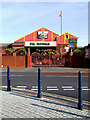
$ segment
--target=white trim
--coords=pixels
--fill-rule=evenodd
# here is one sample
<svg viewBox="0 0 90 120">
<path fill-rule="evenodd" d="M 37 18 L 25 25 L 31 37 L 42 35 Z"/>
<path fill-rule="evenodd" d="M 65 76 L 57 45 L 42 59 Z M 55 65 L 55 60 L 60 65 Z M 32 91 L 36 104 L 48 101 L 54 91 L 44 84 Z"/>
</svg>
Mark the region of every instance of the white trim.
<svg viewBox="0 0 90 120">
<path fill-rule="evenodd" d="M 29 46 L 34 47 L 36 46 L 41 47 L 46 47 L 51 46 L 56 47 L 56 41 L 52 42 L 44 41 L 25 41 L 25 46 L 28 47 L 28 46 L 31 47 Z"/>
</svg>

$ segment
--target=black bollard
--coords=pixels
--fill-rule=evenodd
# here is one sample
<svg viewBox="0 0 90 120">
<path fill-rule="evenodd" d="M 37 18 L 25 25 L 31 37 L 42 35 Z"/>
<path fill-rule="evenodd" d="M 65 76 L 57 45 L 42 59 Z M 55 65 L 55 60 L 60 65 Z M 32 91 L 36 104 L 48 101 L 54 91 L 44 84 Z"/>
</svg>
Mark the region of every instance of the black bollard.
<svg viewBox="0 0 90 120">
<path fill-rule="evenodd" d="M 82 110 L 83 109 L 82 96 L 82 73 L 83 72 L 79 71 L 79 76 L 78 85 L 79 83 L 78 92 L 78 109 Z"/>
<path fill-rule="evenodd" d="M 41 92 L 41 68 L 38 68 L 38 93 L 37 97 L 40 98 L 42 97 Z"/>
<path fill-rule="evenodd" d="M 11 91 L 10 82 L 10 66 L 8 66 L 7 69 L 7 91 Z"/>
</svg>

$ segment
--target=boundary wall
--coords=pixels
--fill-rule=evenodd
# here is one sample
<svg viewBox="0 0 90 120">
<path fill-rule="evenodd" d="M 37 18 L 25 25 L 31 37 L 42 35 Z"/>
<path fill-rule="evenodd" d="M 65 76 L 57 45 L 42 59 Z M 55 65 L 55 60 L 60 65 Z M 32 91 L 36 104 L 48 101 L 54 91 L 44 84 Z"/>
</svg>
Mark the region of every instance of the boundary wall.
<svg viewBox="0 0 90 120">
<path fill-rule="evenodd" d="M 1 60 L 0 64 L 0 68 L 1 66 L 4 67 L 8 67 L 6 66 L 10 65 L 10 67 L 21 67 L 25 68 L 36 67 L 77 67 L 78 68 L 79 67 L 84 68 L 82 67 L 86 68 L 84 67 L 90 68 L 90 65 L 88 64 L 88 60 L 85 59 L 84 56 L 68 56 L 64 58 L 67 59 L 67 60 L 64 65 L 59 66 L 61 65 L 54 65 L 56 66 L 52 65 L 45 65 L 47 66 L 43 65 L 33 65 L 32 60 L 32 56 L 29 55 L 31 54 L 28 54 L 24 56 L 14 56 L 16 55 L 10 56 L 0 56 L 0 60 Z"/>
</svg>

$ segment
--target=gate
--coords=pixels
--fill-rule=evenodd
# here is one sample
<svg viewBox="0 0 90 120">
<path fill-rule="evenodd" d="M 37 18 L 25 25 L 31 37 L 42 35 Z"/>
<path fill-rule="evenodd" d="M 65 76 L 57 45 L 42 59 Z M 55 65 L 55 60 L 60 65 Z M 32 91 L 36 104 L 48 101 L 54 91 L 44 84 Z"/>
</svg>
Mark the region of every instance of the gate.
<svg viewBox="0 0 90 120">
<path fill-rule="evenodd" d="M 57 67 L 66 65 L 65 64 L 65 55 L 63 55 L 61 56 L 57 51 L 50 49 L 46 49 L 48 50 L 43 51 L 41 54 L 37 52 L 32 53 L 31 57 L 32 55 L 32 67 L 35 67 L 33 66 L 38 67 L 49 67 L 47 66 L 52 67 L 56 66 L 54 67 L 58 66 Z"/>
</svg>

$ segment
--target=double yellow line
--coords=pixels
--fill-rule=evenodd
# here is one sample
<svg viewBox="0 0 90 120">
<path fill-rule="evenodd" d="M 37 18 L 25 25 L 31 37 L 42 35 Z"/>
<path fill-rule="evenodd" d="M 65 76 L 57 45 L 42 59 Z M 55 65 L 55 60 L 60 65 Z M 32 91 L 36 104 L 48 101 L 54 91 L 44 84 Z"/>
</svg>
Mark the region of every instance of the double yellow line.
<svg viewBox="0 0 90 120">
<path fill-rule="evenodd" d="M 64 98 L 69 100 L 78 101 L 78 99 L 70 97 L 59 95 L 50 93 L 42 92 L 43 95 L 52 95 L 52 96 Z M 36 91 L 30 90 L 26 89 L 28 90 L 25 89 L 12 87 L 14 89 L 25 90 L 26 91 L 35 92 L 38 93 Z M 90 102 L 83 100 L 83 103 L 87 103 L 86 104 L 90 105 Z M 5 86 L 0 86 L 1 87 L 7 87 Z"/>
<path fill-rule="evenodd" d="M 76 101 L 78 101 L 78 99 L 70 97 L 59 95 L 50 93 L 42 92 L 44 96 L 45 95 L 50 95 L 58 97 L 60 97 L 71 100 Z M 85 103 L 89 105 L 90 105 L 90 102 L 83 100 L 83 103 Z M 31 91 L 33 90 L 31 90 L 26 89 L 28 90 L 24 89 L 19 88 L 19 89 L 27 91 Z M 36 92 L 36 91 L 32 91 L 34 92 Z"/>
</svg>

